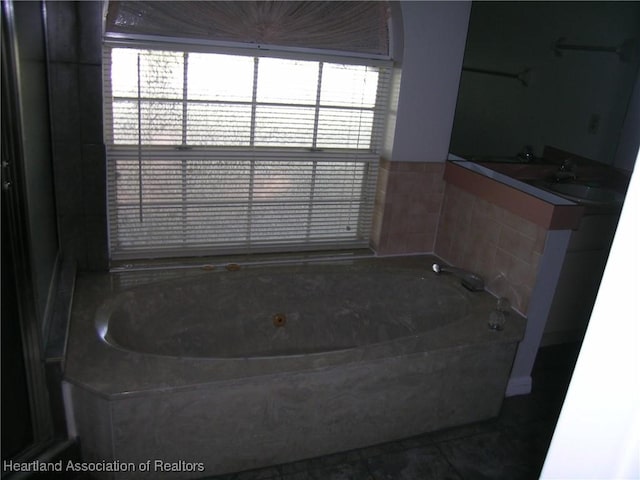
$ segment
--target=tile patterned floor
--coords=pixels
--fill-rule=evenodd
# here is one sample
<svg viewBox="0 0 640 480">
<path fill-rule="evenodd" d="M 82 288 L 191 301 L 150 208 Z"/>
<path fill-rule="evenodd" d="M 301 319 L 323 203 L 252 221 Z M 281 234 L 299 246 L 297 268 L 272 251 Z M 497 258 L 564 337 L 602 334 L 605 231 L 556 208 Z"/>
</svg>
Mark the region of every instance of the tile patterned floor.
<svg viewBox="0 0 640 480">
<path fill-rule="evenodd" d="M 366 448 L 263 469 L 212 477 L 206 480 L 485 480 L 534 480 L 539 476 L 567 388 L 579 349 L 578 345 L 568 344 L 543 348 L 539 353 L 533 371 L 533 392 L 529 395 L 506 398 L 499 418 Z"/>
</svg>

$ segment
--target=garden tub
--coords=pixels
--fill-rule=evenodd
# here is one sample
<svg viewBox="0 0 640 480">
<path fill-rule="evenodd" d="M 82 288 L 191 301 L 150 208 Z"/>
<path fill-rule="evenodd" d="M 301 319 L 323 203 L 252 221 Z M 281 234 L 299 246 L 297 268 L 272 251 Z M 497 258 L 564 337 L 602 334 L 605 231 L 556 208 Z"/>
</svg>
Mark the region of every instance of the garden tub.
<svg viewBox="0 0 640 480">
<path fill-rule="evenodd" d="M 103 466 L 95 473 L 98 478 L 195 478 L 256 468 L 357 448 L 494 417 L 499 413 L 517 345 L 524 332 L 525 320 L 513 312 L 502 331 L 490 330 L 486 324 L 496 299 L 487 293 L 467 291 L 454 276 L 434 274 L 430 269 L 435 257 L 420 256 L 278 265 L 254 265 L 123 274 L 82 274 L 77 282 L 66 367 L 68 409 L 73 411 L 72 427 L 80 438 L 84 463 Z"/>
</svg>

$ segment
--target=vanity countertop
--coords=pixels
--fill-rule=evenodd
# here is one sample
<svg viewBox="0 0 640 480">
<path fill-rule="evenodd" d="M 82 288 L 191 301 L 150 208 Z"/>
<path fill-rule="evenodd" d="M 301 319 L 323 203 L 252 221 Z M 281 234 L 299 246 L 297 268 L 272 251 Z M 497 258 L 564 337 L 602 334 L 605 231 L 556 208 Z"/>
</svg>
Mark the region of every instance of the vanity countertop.
<svg viewBox="0 0 640 480">
<path fill-rule="evenodd" d="M 444 180 L 449 183 L 501 207 L 549 230 L 577 229 L 581 219 L 585 212 L 584 206 L 529 184 L 521 180 L 489 168 L 481 164 L 468 161 L 448 161 L 445 167 Z"/>
<path fill-rule="evenodd" d="M 527 182 L 543 179 L 553 178 L 564 163 L 568 160 L 572 165 L 572 171 L 576 176 L 578 183 L 593 183 L 616 191 L 624 195 L 628 187 L 630 176 L 629 172 L 568 152 L 546 145 L 542 157 L 536 157 L 529 161 L 523 161 L 517 157 L 493 157 L 489 156 L 465 158 L 455 157 L 459 160 L 469 160 L 487 168 L 515 179 Z"/>
<path fill-rule="evenodd" d="M 584 215 L 619 213 L 629 181 L 629 175 L 612 167 L 551 147 L 545 147 L 544 158 L 536 158 L 528 162 L 489 157 L 473 157 L 470 161 L 453 155 L 445 170 L 446 181 L 511 211 L 547 229 L 575 229 Z M 577 179 L 563 180 L 559 184 L 553 180 L 557 175 L 564 161 L 571 161 L 571 172 Z M 582 193 L 601 197 L 596 200 L 589 200 L 583 197 L 578 198 L 567 195 L 567 191 L 572 191 L 576 189 Z M 603 202 L 602 197 L 608 198 Z"/>
</svg>

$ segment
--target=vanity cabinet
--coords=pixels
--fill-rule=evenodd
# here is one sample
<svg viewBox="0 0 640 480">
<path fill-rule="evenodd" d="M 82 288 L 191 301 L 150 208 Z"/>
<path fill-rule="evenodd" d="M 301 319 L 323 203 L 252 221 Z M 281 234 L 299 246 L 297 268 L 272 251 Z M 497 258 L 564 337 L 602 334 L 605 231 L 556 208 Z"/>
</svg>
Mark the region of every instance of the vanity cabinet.
<svg viewBox="0 0 640 480">
<path fill-rule="evenodd" d="M 572 231 L 565 257 L 542 339 L 542 346 L 581 340 L 588 324 L 600 284 L 619 217 L 619 211 L 591 212 L 587 210 L 581 219 L 578 229 Z"/>
</svg>

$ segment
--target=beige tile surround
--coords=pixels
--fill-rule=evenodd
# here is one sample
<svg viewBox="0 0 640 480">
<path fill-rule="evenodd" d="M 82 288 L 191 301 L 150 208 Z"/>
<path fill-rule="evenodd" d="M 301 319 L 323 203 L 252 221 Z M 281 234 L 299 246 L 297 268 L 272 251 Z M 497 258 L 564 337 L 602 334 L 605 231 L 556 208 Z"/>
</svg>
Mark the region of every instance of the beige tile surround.
<svg viewBox="0 0 640 480">
<path fill-rule="evenodd" d="M 420 253 L 434 253 L 450 264 L 477 272 L 486 279 L 488 289 L 496 294 L 509 297 L 514 307 L 522 313 L 526 314 L 538 271 L 538 265 L 544 249 L 547 232 L 546 228 L 444 181 L 445 163 L 415 162 L 395 162 L 383 161 L 380 166 L 373 228 L 372 245 L 379 255 L 390 255 Z"/>
<path fill-rule="evenodd" d="M 382 161 L 380 165 L 373 225 L 373 246 L 378 254 L 385 255 L 433 252 L 445 185 L 443 180 L 444 162 L 396 162 Z"/>
<path fill-rule="evenodd" d="M 507 296 L 518 311 L 526 315 L 538 271 L 539 262 L 543 252 L 547 233 L 546 229 L 507 210 L 488 202 L 449 183 L 446 187 L 434 251 L 440 257 L 452 264 L 478 273 L 486 279 L 488 289 L 498 295 Z"/>
</svg>

